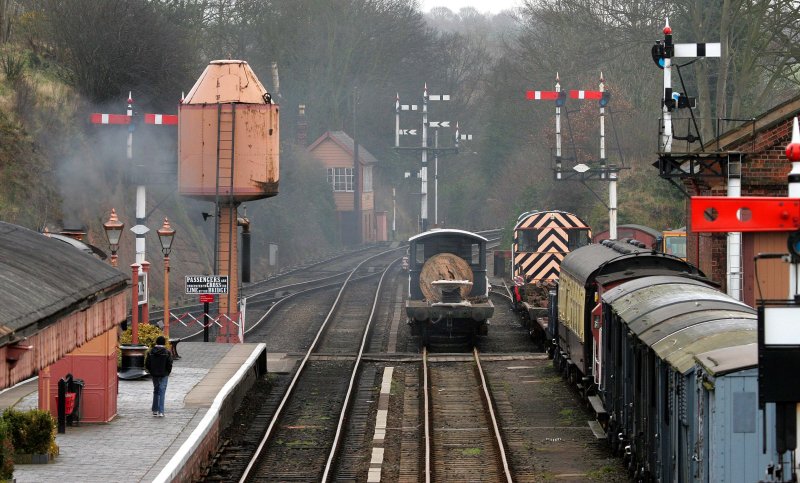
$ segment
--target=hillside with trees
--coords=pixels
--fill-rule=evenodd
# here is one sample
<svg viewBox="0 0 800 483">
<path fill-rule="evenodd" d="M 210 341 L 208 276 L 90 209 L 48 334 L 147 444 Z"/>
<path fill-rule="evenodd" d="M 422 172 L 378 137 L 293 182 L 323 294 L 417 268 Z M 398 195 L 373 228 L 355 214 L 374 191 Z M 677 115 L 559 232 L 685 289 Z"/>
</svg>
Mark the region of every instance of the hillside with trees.
<svg viewBox="0 0 800 483">
<path fill-rule="evenodd" d="M 309 143 L 328 130 L 357 131 L 360 143 L 380 160 L 375 173 L 376 209 L 392 211 L 391 188 L 397 188 L 399 238 L 414 234 L 419 207 L 419 184 L 403 176 L 419 169 L 419 157 L 394 151 L 394 100 L 398 92 L 403 103 L 419 103 L 426 82 L 431 93 L 450 93 L 454 101 L 431 106 L 432 119 L 459 121 L 462 132 L 475 136 L 455 155 L 442 156 L 439 165 L 439 218 L 446 226 L 470 229 L 512 224 L 518 213 L 534 209 L 565 209 L 583 216 L 598 231 L 606 228 L 605 183 L 555 182 L 551 172 L 554 143 L 553 104 L 525 100 L 526 89 L 552 90 L 557 72 L 563 89 L 596 89 L 602 72 L 612 99 L 608 109 L 606 142 L 610 161 L 624 166 L 619 185 L 619 223 L 643 223 L 662 229 L 684 225 L 684 197 L 655 171 L 662 73 L 650 58 L 650 48 L 661 36 L 667 15 L 678 42 L 722 41 L 724 58 L 703 60 L 680 68 L 689 93 L 698 98 L 697 114 L 706 139 L 735 122 L 714 126 L 713 117 L 748 118 L 798 93 L 799 4 L 785 0 L 656 3 L 643 1 L 525 0 L 517 11 L 485 16 L 470 8 L 456 12 L 440 7 L 424 15 L 415 1 L 401 0 L 3 0 L 0 4 L 0 219 L 38 230 L 87 224 L 91 243 L 106 248 L 101 226 L 114 206 L 129 228 L 134 222 L 134 188 L 139 181 L 148 185 L 148 218 L 151 230 L 167 215 L 179 229 L 171 264 L 178 275 L 210 268 L 214 225 L 200 216 L 213 207 L 177 196 L 175 130 L 136 126 L 133 167 L 125 157 L 125 130 L 89 124 L 90 112 L 124 113 L 128 92 L 132 92 L 136 112 L 176 113 L 181 93 L 189 90 L 210 59 L 230 58 L 247 60 L 281 106 L 281 185 L 278 197 L 246 204 L 254 229 L 255 278 L 266 275 L 265 243 L 279 243 L 283 265 L 339 248 L 335 233 L 333 200 L 320 165 L 293 143 L 298 104 L 306 105 Z M 568 102 L 565 117 L 565 150 L 580 163 L 598 158 L 598 121 L 596 104 Z M 133 234 L 126 233 L 120 253 L 122 266 L 133 262 Z M 419 128 L 420 117 L 404 116 L 400 127 Z M 452 144 L 452 129 L 439 132 L 442 145 Z M 156 237 L 148 237 L 148 252 L 158 254 Z M 153 257 L 155 284 L 161 271 L 159 257 Z M 279 83 L 271 76 L 273 62 L 278 66 Z"/>
</svg>

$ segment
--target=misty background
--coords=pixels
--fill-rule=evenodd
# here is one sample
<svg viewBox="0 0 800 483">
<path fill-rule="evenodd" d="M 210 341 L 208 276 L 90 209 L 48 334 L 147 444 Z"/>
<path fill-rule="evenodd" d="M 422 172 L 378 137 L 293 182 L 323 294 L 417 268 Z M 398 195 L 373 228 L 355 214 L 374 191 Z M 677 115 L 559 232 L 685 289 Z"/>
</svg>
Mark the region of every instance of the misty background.
<svg viewBox="0 0 800 483">
<path fill-rule="evenodd" d="M 618 223 L 640 223 L 660 230 L 685 226 L 685 199 L 678 189 L 658 177 L 655 162 L 663 74 L 651 58 L 650 47 L 660 39 L 667 15 L 677 42 L 723 42 L 723 59 L 705 59 L 681 68 L 688 94 L 698 98 L 697 114 L 705 140 L 716 135 L 715 117 L 750 118 L 798 93 L 798 2 L 777 0 L 677 1 L 669 4 L 638 0 L 523 0 L 517 9 L 486 15 L 473 8 L 434 8 L 424 14 L 418 1 L 398 0 L 0 0 L 0 219 L 38 230 L 84 224 L 91 243 L 107 251 L 102 225 L 113 206 L 127 226 L 119 253 L 123 269 L 134 260 L 135 185 L 147 185 L 147 255 L 152 264 L 152 287 L 161 286 L 161 250 L 155 232 L 166 215 L 178 231 L 171 257 L 173 293 L 181 293 L 184 274 L 211 273 L 214 220 L 203 221 L 202 212 L 214 213 L 213 206 L 176 195 L 176 127 L 139 125 L 134 132 L 134 163 L 125 159 L 126 126 L 95 126 L 88 121 L 90 112 L 124 114 L 129 91 L 137 112 L 176 114 L 182 91 L 187 93 L 210 60 L 231 58 L 247 61 L 281 107 L 281 167 L 279 196 L 245 204 L 253 233 L 253 280 L 263 278 L 278 268 L 267 265 L 267 243 L 277 243 L 283 267 L 342 248 L 336 237 L 333 197 L 322 166 L 294 141 L 299 104 L 305 104 L 309 145 L 326 131 L 356 132 L 359 143 L 379 160 L 374 176 L 375 210 L 392 212 L 392 187 L 397 191 L 397 239 L 406 239 L 417 232 L 420 181 L 403 177 L 420 169 L 420 155 L 394 151 L 394 97 L 404 104 L 420 104 L 425 82 L 431 94 L 451 94 L 453 101 L 429 104 L 429 120 L 459 122 L 462 134 L 473 134 L 473 141 L 462 141 L 460 153 L 439 157 L 439 220 L 444 226 L 465 229 L 510 228 L 520 213 L 537 209 L 560 209 L 577 213 L 597 231 L 607 229 L 607 184 L 553 181 L 554 104 L 525 99 L 526 90 L 553 90 L 557 72 L 563 89 L 597 90 L 601 71 L 612 97 L 606 112 L 606 144 L 608 161 L 620 166 Z M 566 164 L 596 162 L 599 156 L 599 123 L 597 102 L 567 101 L 563 122 Z M 419 113 L 402 113 L 401 128 L 421 130 Z M 454 129 L 440 129 L 440 146 L 452 146 Z M 429 221 L 433 223 L 432 162 L 429 166 Z M 273 61 L 280 72 L 279 90 L 270 75 Z M 419 145 L 421 139 L 402 137 L 403 145 Z"/>
</svg>

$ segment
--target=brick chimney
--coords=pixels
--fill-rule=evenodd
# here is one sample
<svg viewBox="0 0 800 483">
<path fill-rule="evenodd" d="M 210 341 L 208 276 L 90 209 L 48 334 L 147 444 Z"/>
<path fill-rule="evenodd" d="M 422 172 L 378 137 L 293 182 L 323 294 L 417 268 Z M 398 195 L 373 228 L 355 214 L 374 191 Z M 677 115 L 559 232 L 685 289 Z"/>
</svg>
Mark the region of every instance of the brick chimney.
<svg viewBox="0 0 800 483">
<path fill-rule="evenodd" d="M 307 140 L 307 134 L 308 127 L 305 114 L 305 104 L 300 104 L 298 108 L 299 109 L 298 114 L 296 126 L 295 143 L 299 146 L 305 147 L 308 145 Z"/>
</svg>

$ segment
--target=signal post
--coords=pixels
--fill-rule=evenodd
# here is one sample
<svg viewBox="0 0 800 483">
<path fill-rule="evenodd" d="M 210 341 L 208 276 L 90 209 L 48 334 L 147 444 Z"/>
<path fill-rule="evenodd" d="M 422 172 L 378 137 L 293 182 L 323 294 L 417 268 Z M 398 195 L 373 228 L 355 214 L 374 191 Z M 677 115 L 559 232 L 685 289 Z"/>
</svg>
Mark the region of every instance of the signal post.
<svg viewBox="0 0 800 483">
<path fill-rule="evenodd" d="M 145 243 L 145 235 L 150 231 L 146 224 L 146 187 L 144 181 L 144 174 L 135 169 L 139 167 L 133 165 L 133 136 L 139 116 L 134 110 L 133 105 L 132 92 L 129 92 L 126 109 L 126 114 L 92 113 L 89 121 L 94 124 L 105 125 L 128 125 L 126 148 L 126 156 L 130 169 L 134 169 L 134 176 L 139 182 L 136 189 L 136 204 L 135 208 L 136 224 L 130 229 L 136 236 L 135 248 L 136 252 L 135 262 L 140 266 L 139 277 L 138 306 L 141 306 L 142 320 L 145 324 L 149 322 L 148 298 L 148 273 L 141 269 L 146 262 Z M 179 119 L 177 115 L 151 114 L 144 114 L 145 124 L 160 125 L 177 125 Z M 165 316 L 165 327 L 168 323 L 168 316 Z M 137 297 L 133 298 L 132 304 L 136 304 Z M 134 335 L 134 340 L 138 340 L 138 333 Z"/>
<path fill-rule="evenodd" d="M 471 139 L 472 135 L 464 135 L 459 140 L 458 126 L 456 130 L 455 143 L 453 147 L 438 147 L 438 128 L 450 128 L 450 121 L 428 121 L 428 101 L 451 101 L 451 96 L 447 94 L 441 95 L 428 95 L 427 84 L 425 82 L 423 94 L 421 109 L 419 105 L 410 105 L 400 104 L 399 92 L 396 96 L 395 111 L 395 144 L 394 149 L 398 151 L 405 151 L 420 152 L 422 166 L 418 173 L 421 183 L 420 197 L 421 196 L 419 229 L 422 233 L 428 230 L 428 153 L 434 154 L 435 165 L 434 169 L 436 194 L 435 203 L 435 224 L 438 225 L 438 156 L 445 154 L 457 154 L 459 147 L 457 142 L 461 139 Z M 417 136 L 417 129 L 400 129 L 400 111 L 421 111 L 422 115 L 421 143 L 420 147 L 406 147 L 400 146 L 400 136 Z M 435 147 L 428 147 L 428 128 L 435 128 Z"/>
<path fill-rule="evenodd" d="M 566 104 L 567 92 L 561 90 L 560 80 L 557 72 L 555 91 L 526 91 L 526 100 L 548 100 L 555 101 L 556 111 L 556 148 L 554 172 L 555 180 L 577 180 L 583 183 L 588 180 L 603 180 L 609 182 L 609 191 L 607 207 L 609 211 L 609 233 L 611 239 L 617 239 L 617 182 L 619 171 L 624 168 L 616 165 L 608 164 L 606 156 L 605 141 L 605 108 L 610 100 L 610 93 L 605 91 L 603 75 L 601 71 L 598 91 L 576 90 L 569 90 L 569 98 L 575 100 L 598 100 L 600 119 L 600 143 L 599 147 L 600 155 L 598 162 L 589 164 L 583 163 L 575 164 L 572 169 L 563 169 L 561 129 L 561 108 Z"/>
</svg>

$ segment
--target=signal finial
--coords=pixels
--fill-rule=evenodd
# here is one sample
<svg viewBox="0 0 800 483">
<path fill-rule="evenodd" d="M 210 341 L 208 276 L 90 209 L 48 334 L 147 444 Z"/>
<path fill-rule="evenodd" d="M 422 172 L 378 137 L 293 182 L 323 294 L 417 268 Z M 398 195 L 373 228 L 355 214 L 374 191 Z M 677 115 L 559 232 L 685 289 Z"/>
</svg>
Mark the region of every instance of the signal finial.
<svg viewBox="0 0 800 483">
<path fill-rule="evenodd" d="M 669 25 L 668 18 L 667 16 L 665 26 L 663 30 L 663 33 L 666 35 L 670 35 L 672 34 L 672 30 L 670 26 Z"/>
</svg>

